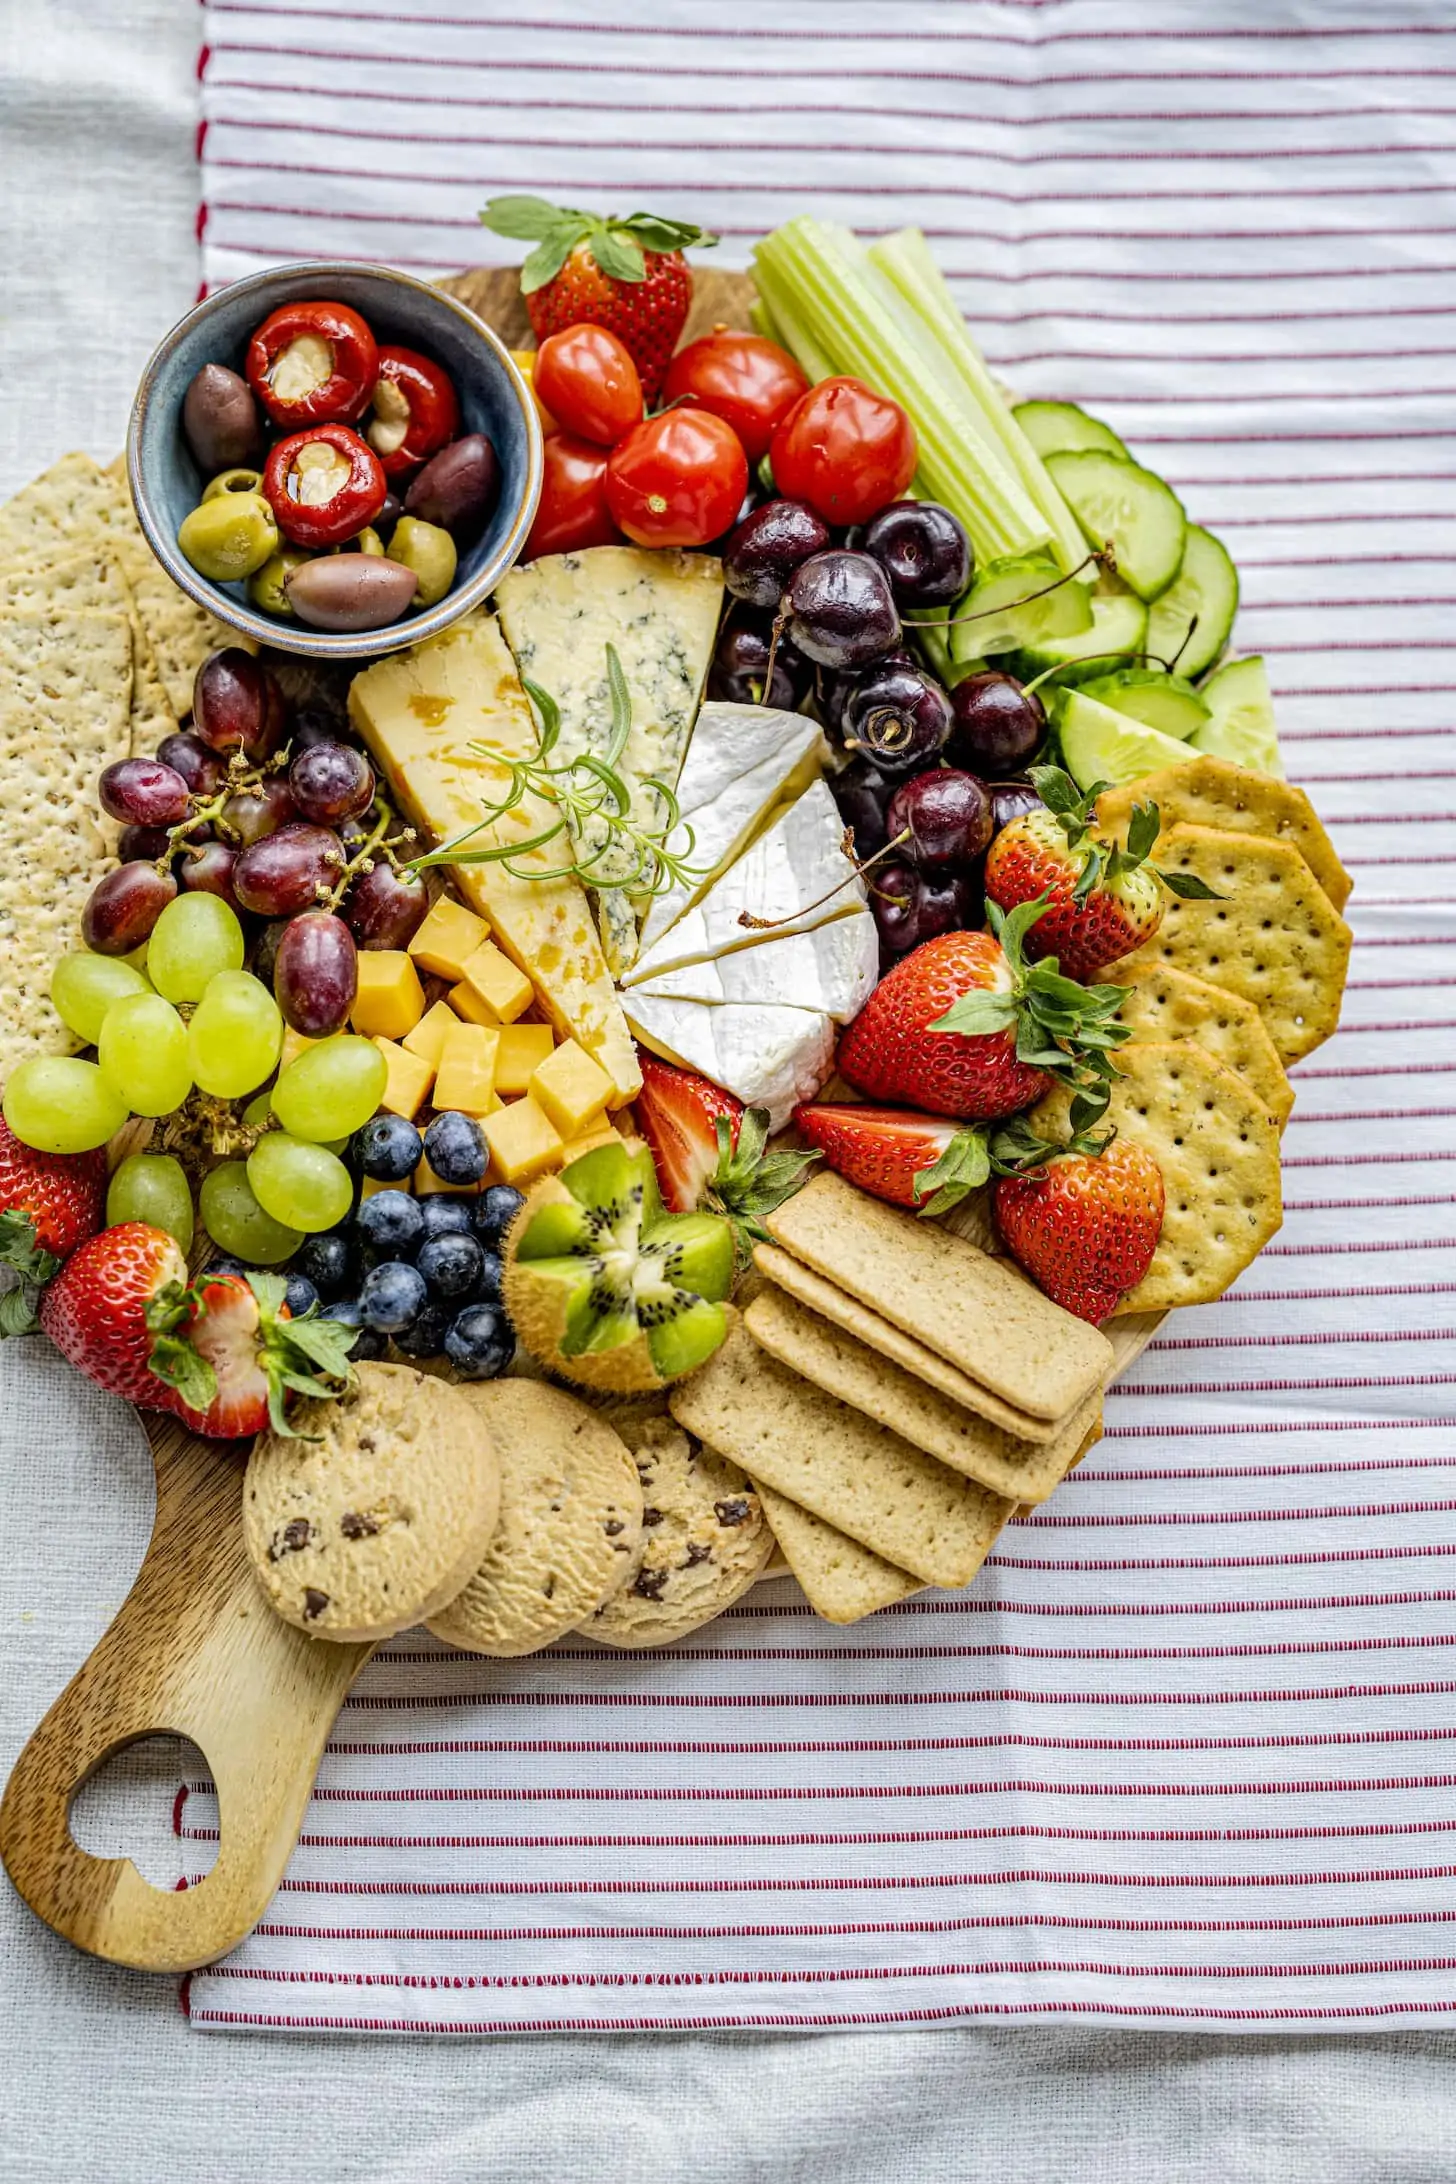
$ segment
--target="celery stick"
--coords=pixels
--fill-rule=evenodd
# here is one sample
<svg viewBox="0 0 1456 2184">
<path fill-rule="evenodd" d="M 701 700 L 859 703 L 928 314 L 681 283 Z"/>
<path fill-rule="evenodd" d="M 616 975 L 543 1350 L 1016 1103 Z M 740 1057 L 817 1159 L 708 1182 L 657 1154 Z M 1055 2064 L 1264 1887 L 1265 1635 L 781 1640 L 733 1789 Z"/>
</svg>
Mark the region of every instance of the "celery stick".
<svg viewBox="0 0 1456 2184">
<path fill-rule="evenodd" d="M 1059 564 L 1067 571 L 1086 557 L 1080 530 L 1045 466 L 1008 407 L 919 229 L 905 229 L 876 240 L 867 249 L 867 256 L 938 339 L 953 370 L 964 380 L 1015 474 L 1055 534 Z"/>
<path fill-rule="evenodd" d="M 776 330 L 770 336 L 795 356 L 808 377 L 815 383 L 836 375 L 836 366 L 810 332 L 792 294 L 786 292 L 786 285 L 772 268 L 760 266 L 754 271 L 762 303 Z"/>
</svg>

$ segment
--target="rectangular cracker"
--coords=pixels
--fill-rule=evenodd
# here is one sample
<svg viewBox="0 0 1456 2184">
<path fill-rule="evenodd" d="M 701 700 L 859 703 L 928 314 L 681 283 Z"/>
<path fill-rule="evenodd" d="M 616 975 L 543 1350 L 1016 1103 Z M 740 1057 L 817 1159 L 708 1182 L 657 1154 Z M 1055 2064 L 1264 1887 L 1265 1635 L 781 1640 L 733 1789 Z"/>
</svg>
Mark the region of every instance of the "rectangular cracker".
<svg viewBox="0 0 1456 2184">
<path fill-rule="evenodd" d="M 165 736 L 176 731 L 178 722 L 160 680 L 151 647 L 113 543 L 103 539 L 94 545 L 76 546 L 67 541 L 0 566 L 0 612 L 42 610 L 119 612 L 126 615 L 132 627 L 133 655 L 130 742 L 132 754 L 150 753 Z"/>
<path fill-rule="evenodd" d="M 1165 833 L 1181 822 L 1286 840 L 1299 850 L 1336 912 L 1342 912 L 1354 886 L 1307 794 L 1300 788 L 1217 757 L 1199 755 L 1188 764 L 1171 767 L 1106 792 L 1097 802 L 1098 824 L 1110 833 L 1123 834 L 1135 803 L 1156 803 Z M 1161 839 L 1153 854 L 1161 864 Z"/>
<path fill-rule="evenodd" d="M 1014 1406 L 1043 1419 L 1059 1420 L 1105 1377 L 1112 1361 L 1106 1338 L 1047 1299 L 1012 1264 L 989 1256 L 932 1222 L 868 1196 L 831 1172 L 823 1171 L 764 1223 L 775 1242 Z"/>
<path fill-rule="evenodd" d="M 101 768 L 129 752 L 132 630 L 124 614 L 11 613 L 0 616 L 0 1082 L 21 1059 L 37 1053 L 73 1054 L 79 1044 L 58 1018 L 48 998 L 52 969 L 61 955 L 80 946 L 80 915 L 91 888 L 111 864 L 115 849 L 94 797 Z"/>
<path fill-rule="evenodd" d="M 931 1583 L 953 1588 L 968 1584 L 1015 1504 L 955 1472 L 779 1365 L 758 1348 L 736 1317 L 727 1340 L 705 1366 L 672 1389 L 669 1404 L 678 1422 L 751 1475 L 881 1556 Z"/>
<path fill-rule="evenodd" d="M 788 1568 L 817 1614 L 834 1625 L 852 1624 L 923 1589 L 923 1580 L 892 1564 L 758 1480 L 753 1481 Z"/>
<path fill-rule="evenodd" d="M 1098 976 L 1127 988 L 1127 997 L 1119 1011 L 1120 1021 L 1132 1027 L 1136 1038 L 1163 1040 L 1191 1038 L 1224 1065 L 1243 1077 L 1282 1129 L 1294 1105 L 1294 1091 L 1265 1024 L 1253 1003 L 1168 962 L 1115 963 Z"/>
<path fill-rule="evenodd" d="M 1035 1503 L 1046 1499 L 1065 1474 L 1089 1430 L 1100 1425 L 1103 1392 L 1098 1388 L 1070 1413 L 1049 1442 L 1039 1444 L 1016 1438 L 945 1397 L 873 1349 L 770 1285 L 745 1307 L 745 1325 L 759 1346 L 800 1376 L 991 1491 Z"/>
<path fill-rule="evenodd" d="M 787 1253 L 771 1245 L 756 1245 L 753 1264 L 775 1287 L 952 1401 L 1020 1439 L 1046 1443 L 1054 1437 L 1060 1422 L 1040 1419 L 1007 1404 L 942 1357 Z"/>
<path fill-rule="evenodd" d="M 1159 929 L 1123 966 L 1134 971 L 1150 963 L 1165 963 L 1214 983 L 1252 1003 L 1260 1014 L 1283 1064 L 1310 1053 L 1337 1029 L 1351 945 L 1351 929 L 1334 910 L 1298 849 L 1290 841 L 1181 823 L 1162 836 L 1157 854 L 1161 868 L 1196 876 L 1223 899 L 1187 901 L 1169 897 Z"/>
<path fill-rule="evenodd" d="M 1130 1042 L 1115 1052 L 1120 1075 L 1114 1079 L 1106 1119 L 1122 1138 L 1147 1150 L 1163 1173 L 1166 1207 L 1159 1240 L 1145 1278 L 1123 1299 L 1114 1316 L 1210 1302 L 1220 1296 L 1282 1224 L 1279 1135 L 1273 1119 L 1242 1078 L 1225 1069 L 1194 1042 Z M 1044 1136 L 1066 1135 L 1070 1096 L 1059 1086 L 1033 1109 L 1030 1123 Z"/>
</svg>

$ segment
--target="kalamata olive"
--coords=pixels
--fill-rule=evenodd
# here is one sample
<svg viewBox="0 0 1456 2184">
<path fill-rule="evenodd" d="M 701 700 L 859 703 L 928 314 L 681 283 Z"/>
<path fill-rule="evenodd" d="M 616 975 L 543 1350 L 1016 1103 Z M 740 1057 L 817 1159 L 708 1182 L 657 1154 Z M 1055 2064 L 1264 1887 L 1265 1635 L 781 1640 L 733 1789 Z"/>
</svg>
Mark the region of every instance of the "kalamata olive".
<svg viewBox="0 0 1456 2184">
<path fill-rule="evenodd" d="M 730 593 L 747 604 L 766 609 L 775 609 L 795 570 L 811 555 L 827 549 L 832 537 L 823 521 L 806 505 L 783 499 L 774 499 L 747 516 L 732 533 L 724 552 L 724 581 Z"/>
<path fill-rule="evenodd" d="M 886 574 L 873 557 L 838 547 L 809 556 L 795 571 L 783 601 L 789 612 L 788 629 L 799 649 L 811 659 L 829 668 L 850 668 L 887 653 L 900 642 L 900 623 Z"/>
<path fill-rule="evenodd" d="M 208 477 L 232 467 L 253 464 L 261 458 L 263 442 L 257 404 L 244 378 L 225 366 L 212 362 L 203 365 L 189 384 L 183 403 L 182 422 L 188 445 L 201 472 Z"/>
<path fill-rule="evenodd" d="M 383 534 L 387 534 L 389 530 L 398 520 L 403 511 L 404 505 L 402 497 L 391 488 L 386 493 L 385 499 L 375 519 L 375 527 Z"/>
<path fill-rule="evenodd" d="M 349 554 L 316 559 L 295 571 L 284 586 L 289 603 L 300 620 L 319 629 L 341 632 L 364 631 L 397 621 L 414 598 L 418 580 L 415 572 L 386 558 Z"/>
<path fill-rule="evenodd" d="M 894 664 L 863 676 L 844 704 L 842 723 L 845 745 L 870 757 L 882 773 L 899 776 L 923 767 L 940 755 L 949 734 L 953 716 L 944 688 L 919 669 Z"/>
<path fill-rule="evenodd" d="M 886 822 L 890 836 L 909 835 L 903 854 L 923 872 L 938 873 L 970 865 L 986 850 L 994 829 L 991 799 L 985 783 L 973 774 L 949 768 L 933 768 L 899 784 L 890 802 Z"/>
<path fill-rule="evenodd" d="M 500 467 L 492 442 L 483 434 L 471 434 L 456 440 L 435 455 L 412 482 L 405 497 L 405 512 L 448 531 L 458 546 L 473 542 L 483 530 L 500 494 Z"/>
</svg>

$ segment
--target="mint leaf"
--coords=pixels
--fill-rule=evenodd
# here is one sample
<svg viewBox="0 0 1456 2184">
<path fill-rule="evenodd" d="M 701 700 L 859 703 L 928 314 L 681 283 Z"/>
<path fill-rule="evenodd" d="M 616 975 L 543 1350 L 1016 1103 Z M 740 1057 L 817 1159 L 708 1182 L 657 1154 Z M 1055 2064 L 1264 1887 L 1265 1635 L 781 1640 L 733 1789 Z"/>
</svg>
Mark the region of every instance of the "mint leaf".
<svg viewBox="0 0 1456 2184">
<path fill-rule="evenodd" d="M 531 195 L 508 194 L 492 198 L 479 212 L 478 219 L 491 231 L 509 239 L 537 242 L 554 235 L 564 224 L 578 223 L 585 227 L 585 216 L 566 208 L 557 207 L 542 198 Z"/>
<path fill-rule="evenodd" d="M 633 237 L 600 225 L 591 229 L 590 246 L 592 255 L 600 271 L 609 278 L 632 285 L 640 283 L 646 278 L 646 265 L 642 246 Z"/>
</svg>

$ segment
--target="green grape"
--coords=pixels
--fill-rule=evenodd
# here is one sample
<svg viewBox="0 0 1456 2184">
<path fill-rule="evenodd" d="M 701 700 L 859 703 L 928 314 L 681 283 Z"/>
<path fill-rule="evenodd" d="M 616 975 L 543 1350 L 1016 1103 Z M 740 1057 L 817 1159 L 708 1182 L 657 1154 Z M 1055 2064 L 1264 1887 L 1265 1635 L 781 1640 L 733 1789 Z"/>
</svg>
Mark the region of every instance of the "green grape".
<svg viewBox="0 0 1456 2184">
<path fill-rule="evenodd" d="M 132 1221 L 146 1222 L 171 1234 L 184 1254 L 190 1250 L 194 1231 L 194 1215 L 191 1191 L 181 1163 L 170 1155 L 139 1153 L 124 1158 L 111 1178 L 106 1199 L 106 1224 L 110 1226 Z"/>
<path fill-rule="evenodd" d="M 103 1145 L 128 1119 L 129 1109 L 96 1064 L 70 1057 L 34 1056 L 20 1063 L 11 1073 L 3 1095 L 4 1119 L 16 1137 L 33 1149 L 54 1154 L 74 1154 Z"/>
<path fill-rule="evenodd" d="M 105 1013 L 115 1000 L 152 992 L 148 979 L 126 959 L 99 955 L 82 950 L 63 956 L 53 969 L 50 999 L 63 1022 L 79 1038 L 92 1046 L 98 1042 Z"/>
<path fill-rule="evenodd" d="M 236 914 L 220 897 L 201 891 L 180 893 L 161 913 L 148 941 L 147 972 L 155 989 L 171 1002 L 199 1002 L 212 978 L 221 971 L 241 969 L 245 951 L 244 931 Z"/>
<path fill-rule="evenodd" d="M 189 1060 L 187 1031 L 173 1005 L 154 992 L 116 1001 L 107 1012 L 98 1047 L 98 1059 L 104 1077 L 136 1114 L 150 1116 L 168 1115 L 182 1105 L 193 1085 L 193 1075 Z"/>
<path fill-rule="evenodd" d="M 283 1024 L 278 1005 L 261 981 L 242 970 L 220 970 L 212 977 L 194 1012 L 189 1029 L 190 1063 L 200 1088 L 216 1097 L 233 1099 L 251 1091 L 268 1077 L 276 1065 L 283 1037 Z"/>
<path fill-rule="evenodd" d="M 271 1119 L 271 1090 L 265 1089 L 257 1094 L 243 1109 L 242 1118 L 243 1123 L 251 1128 L 265 1129 Z"/>
<path fill-rule="evenodd" d="M 320 1142 L 351 1134 L 375 1113 L 387 1082 L 387 1067 L 383 1056 L 370 1039 L 336 1035 L 308 1048 L 281 1073 L 272 1095 L 273 1112 L 284 1129 L 303 1139 Z"/>
<path fill-rule="evenodd" d="M 149 942 L 144 941 L 136 949 L 117 959 L 147 976 Z"/>
<path fill-rule="evenodd" d="M 199 1209 L 204 1227 L 222 1251 L 251 1265 L 272 1266 L 291 1257 L 303 1240 L 302 1232 L 274 1220 L 260 1205 L 249 1182 L 246 1164 L 240 1160 L 225 1162 L 207 1173 L 199 1191 Z"/>
<path fill-rule="evenodd" d="M 306 1142 L 276 1131 L 262 1138 L 247 1162 L 247 1177 L 260 1206 L 276 1220 L 309 1233 L 331 1228 L 349 1212 L 353 1197 L 353 1183 L 343 1163 L 320 1144 Z"/>
</svg>

